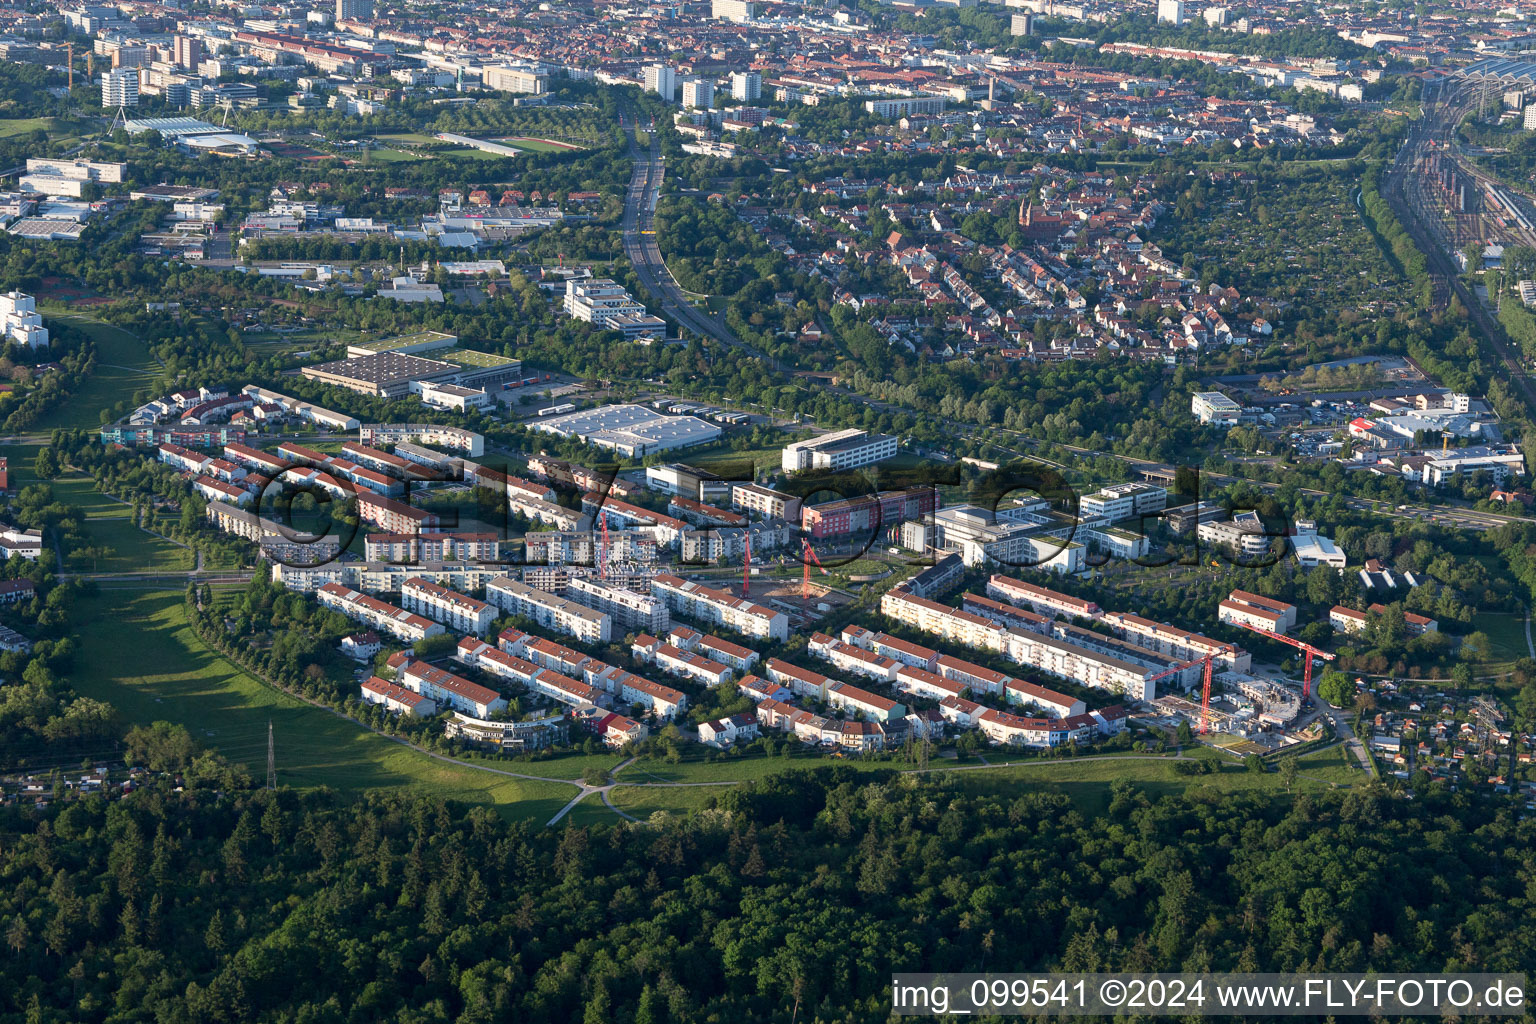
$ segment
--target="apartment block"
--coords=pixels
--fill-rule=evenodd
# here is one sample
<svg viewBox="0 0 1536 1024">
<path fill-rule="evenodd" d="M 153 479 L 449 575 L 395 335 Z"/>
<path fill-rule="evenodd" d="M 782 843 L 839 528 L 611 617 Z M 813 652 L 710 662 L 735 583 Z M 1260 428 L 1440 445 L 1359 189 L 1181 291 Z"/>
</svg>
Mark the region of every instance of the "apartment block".
<svg viewBox="0 0 1536 1024">
<path fill-rule="evenodd" d="M 1102 621 L 1119 635 L 1135 643 L 1182 660 L 1193 660 L 1212 655 L 1215 664 L 1228 671 L 1247 673 L 1251 667 L 1251 654 L 1243 648 L 1164 623 L 1160 623 L 1130 613 L 1111 612 L 1103 614 Z"/>
<path fill-rule="evenodd" d="M 943 679 L 963 686 L 975 694 L 1003 695 L 1008 683 L 1014 681 L 1012 676 L 947 654 L 937 658 L 935 670 Z"/>
<path fill-rule="evenodd" d="M 491 532 L 471 533 L 370 533 L 365 538 L 365 556 L 366 560 L 411 564 L 422 562 L 474 561 L 497 562 L 501 560 L 501 540 L 498 534 Z"/>
<path fill-rule="evenodd" d="M 800 519 L 801 501 L 799 497 L 755 484 L 733 484 L 731 488 L 731 507 L 739 511 L 767 518 L 775 518 L 797 523 Z"/>
<path fill-rule="evenodd" d="M 316 590 L 316 599 L 323 606 L 340 612 L 379 631 L 409 643 L 443 633 L 443 626 L 424 617 L 337 583 L 328 583 Z"/>
<path fill-rule="evenodd" d="M 658 634 L 670 629 L 671 621 L 670 611 L 665 601 L 653 595 L 620 588 L 586 577 L 572 577 L 566 589 L 566 595 L 572 600 L 609 616 L 620 629 L 626 632 L 638 630 Z"/>
<path fill-rule="evenodd" d="M 725 665 L 736 671 L 748 671 L 759 658 L 759 654 L 735 643 L 710 635 L 704 635 L 699 638 L 692 650 L 712 660 Z"/>
<path fill-rule="evenodd" d="M 380 705 L 391 711 L 415 717 L 426 717 L 436 713 L 437 706 L 435 701 L 404 687 L 374 675 L 360 684 L 360 698 L 366 703 Z"/>
<path fill-rule="evenodd" d="M 813 671 L 808 670 L 776 658 L 770 658 L 765 665 L 765 676 L 774 682 L 789 687 L 796 696 L 821 700 L 825 699 L 826 691 L 832 680 Z"/>
<path fill-rule="evenodd" d="M 844 682 L 836 682 L 827 687 L 826 701 L 833 707 L 862 714 L 871 719 L 882 722 L 901 717 L 905 714 L 905 707 L 900 703 Z"/>
<path fill-rule="evenodd" d="M 400 685 L 434 701 L 439 707 L 455 709 L 482 719 L 507 707 L 507 701 L 496 691 L 421 661 L 411 660 L 398 673 Z"/>
<path fill-rule="evenodd" d="M 502 575 L 486 585 L 487 601 L 509 614 L 530 619 L 540 625 L 574 637 L 585 643 L 606 643 L 611 637 L 611 619 L 609 615 L 573 601 L 532 587 L 520 581 Z"/>
<path fill-rule="evenodd" d="M 728 666 L 711 660 L 704 656 L 661 641 L 650 635 L 641 635 L 632 646 L 632 652 L 636 658 L 655 665 L 664 672 L 695 681 L 707 686 L 719 686 L 729 681 L 732 672 Z"/>
<path fill-rule="evenodd" d="M 1242 590 L 1235 590 L 1218 605 L 1218 620 L 1224 623 L 1241 626 L 1253 626 L 1284 635 L 1296 625 L 1297 608 L 1290 604 Z"/>
<path fill-rule="evenodd" d="M 888 491 L 809 506 L 802 506 L 800 521 L 803 529 L 814 539 L 845 537 L 856 534 L 869 534 L 908 520 L 933 514 L 940 505 L 939 493 L 931 487 Z"/>
<path fill-rule="evenodd" d="M 438 525 L 439 521 L 435 513 L 422 511 L 400 501 L 365 490 L 356 491 L 357 510 L 360 519 L 386 533 L 416 533 L 426 531 Z"/>
<path fill-rule="evenodd" d="M 830 662 L 842 672 L 890 683 L 894 681 L 901 664 L 896 661 L 821 633 L 816 633 L 809 640 L 808 651 Z"/>
<path fill-rule="evenodd" d="M 1016 605 L 1027 607 L 1045 615 L 1073 618 L 1096 619 L 1102 615 L 1102 609 L 1096 603 L 1003 575 L 994 575 L 990 577 L 987 587 L 987 596 Z"/>
<path fill-rule="evenodd" d="M 958 610 L 909 593 L 898 588 L 886 593 L 881 599 L 881 613 L 891 620 L 974 648 L 1002 652 L 1007 647 L 1006 632 L 1003 626 L 986 618 Z"/>
<path fill-rule="evenodd" d="M 482 634 L 488 631 L 498 615 L 496 609 L 489 604 L 419 577 L 406 580 L 401 589 L 402 605 L 407 610 L 437 621 L 455 631 Z"/>
<path fill-rule="evenodd" d="M 785 614 L 719 590 L 663 573 L 652 580 L 652 593 L 665 601 L 673 613 L 708 623 L 723 626 L 745 635 L 783 641 L 789 638 L 788 618 Z"/>
<path fill-rule="evenodd" d="M 1119 694 L 1134 700 L 1150 700 L 1156 697 L 1156 683 L 1151 680 L 1161 669 L 1135 662 L 1058 637 L 1020 631 L 1010 631 L 1006 656 L 1011 660 L 1042 672 L 1092 688 Z"/>
</svg>

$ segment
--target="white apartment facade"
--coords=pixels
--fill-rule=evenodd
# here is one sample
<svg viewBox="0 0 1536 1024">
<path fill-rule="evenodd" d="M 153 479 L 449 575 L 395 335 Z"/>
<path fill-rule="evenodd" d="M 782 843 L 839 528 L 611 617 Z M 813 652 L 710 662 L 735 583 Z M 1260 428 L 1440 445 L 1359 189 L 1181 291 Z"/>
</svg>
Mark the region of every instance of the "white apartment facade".
<svg viewBox="0 0 1536 1024">
<path fill-rule="evenodd" d="M 606 643 L 611 637 L 611 618 L 606 614 L 565 598 L 535 588 L 506 576 L 499 576 L 486 585 L 487 601 L 510 614 L 527 618 L 542 626 L 574 637 L 586 643 Z"/>
<path fill-rule="evenodd" d="M 785 614 L 747 600 L 737 598 L 725 591 L 718 590 L 663 573 L 652 580 L 652 593 L 665 601 L 673 613 L 726 627 L 746 635 L 774 640 L 787 640 L 789 635 L 788 619 Z"/>
<path fill-rule="evenodd" d="M 624 589 L 584 577 L 572 577 L 565 592 L 571 599 L 585 606 L 608 615 L 619 628 L 625 631 L 637 630 L 660 634 L 670 628 L 671 622 L 670 610 L 665 602 L 653 595 Z"/>
<path fill-rule="evenodd" d="M 1235 590 L 1218 605 L 1218 620 L 1224 623 L 1241 626 L 1254 626 L 1282 634 L 1286 633 L 1296 625 L 1297 608 L 1293 605 L 1246 591 Z"/>
<path fill-rule="evenodd" d="M 35 307 L 35 297 L 14 290 L 0 296 L 0 333 L 20 345 L 32 350 L 49 347 L 50 335 Z"/>
<path fill-rule="evenodd" d="M 899 589 L 887 592 L 881 599 L 881 613 L 891 620 L 971 647 L 1001 653 L 1007 649 L 1006 630 L 998 623 L 986 618 L 943 605 Z"/>
<path fill-rule="evenodd" d="M 325 584 L 316 591 L 316 599 L 320 605 L 340 612 L 348 617 L 409 643 L 446 632 L 441 624 L 335 582 Z"/>
<path fill-rule="evenodd" d="M 407 610 L 434 620 L 457 632 L 479 634 L 487 632 L 497 617 L 497 609 L 487 603 L 418 577 L 406 581 L 401 587 L 402 606 Z"/>
</svg>

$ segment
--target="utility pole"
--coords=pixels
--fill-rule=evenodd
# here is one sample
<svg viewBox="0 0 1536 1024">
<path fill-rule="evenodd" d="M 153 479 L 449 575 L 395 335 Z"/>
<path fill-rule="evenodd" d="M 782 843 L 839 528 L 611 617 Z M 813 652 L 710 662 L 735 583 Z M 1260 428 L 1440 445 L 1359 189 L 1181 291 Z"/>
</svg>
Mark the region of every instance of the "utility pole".
<svg viewBox="0 0 1536 1024">
<path fill-rule="evenodd" d="M 270 791 L 276 788 L 275 750 L 272 720 L 269 719 L 267 762 L 267 779 L 266 788 Z"/>
</svg>

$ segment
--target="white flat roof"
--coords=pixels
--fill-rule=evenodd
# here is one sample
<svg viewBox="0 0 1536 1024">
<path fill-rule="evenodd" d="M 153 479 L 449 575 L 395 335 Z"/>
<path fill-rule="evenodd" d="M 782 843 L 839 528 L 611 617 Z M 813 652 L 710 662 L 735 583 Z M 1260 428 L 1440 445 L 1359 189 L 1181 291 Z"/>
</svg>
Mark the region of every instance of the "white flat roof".
<svg viewBox="0 0 1536 1024">
<path fill-rule="evenodd" d="M 580 411 L 552 417 L 530 423 L 534 428 L 565 436 L 574 436 L 597 443 L 624 445 L 659 444 L 675 446 L 706 441 L 721 435 L 721 428 L 697 417 L 663 415 L 642 406 L 625 404 Z"/>
</svg>

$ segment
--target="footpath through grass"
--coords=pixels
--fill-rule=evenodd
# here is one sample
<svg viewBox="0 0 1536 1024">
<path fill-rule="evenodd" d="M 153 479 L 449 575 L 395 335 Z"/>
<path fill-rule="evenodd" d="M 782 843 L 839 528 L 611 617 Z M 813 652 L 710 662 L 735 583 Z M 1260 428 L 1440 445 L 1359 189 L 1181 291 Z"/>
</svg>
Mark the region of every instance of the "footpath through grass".
<svg viewBox="0 0 1536 1024">
<path fill-rule="evenodd" d="M 143 724 L 161 719 L 186 726 L 196 738 L 233 760 L 247 764 L 256 779 L 265 775 L 268 721 L 274 730 L 279 783 L 302 788 L 328 787 L 355 792 L 410 786 L 440 797 L 497 805 L 506 816 L 544 823 L 576 793 L 569 785 L 506 778 L 442 762 L 391 741 L 264 684 L 207 647 L 198 639 L 187 618 L 181 592 L 152 592 L 127 596 L 116 590 L 85 600 L 80 608 L 81 646 L 71 682 L 80 693 L 114 704 L 126 721 Z"/>
</svg>

